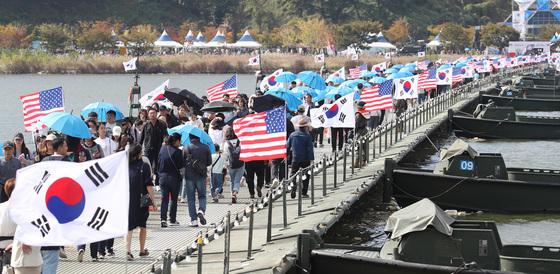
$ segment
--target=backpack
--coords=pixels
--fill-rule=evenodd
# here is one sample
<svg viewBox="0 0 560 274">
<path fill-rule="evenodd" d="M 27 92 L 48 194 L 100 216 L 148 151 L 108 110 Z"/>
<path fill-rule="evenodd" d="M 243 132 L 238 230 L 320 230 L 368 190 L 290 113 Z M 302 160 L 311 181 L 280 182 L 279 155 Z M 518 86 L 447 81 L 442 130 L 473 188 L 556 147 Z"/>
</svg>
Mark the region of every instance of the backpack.
<svg viewBox="0 0 560 274">
<path fill-rule="evenodd" d="M 197 159 L 194 159 L 193 154 L 189 151 L 188 144 L 185 149 L 186 157 L 186 166 L 190 166 L 194 172 L 198 175 L 202 177 L 206 177 L 207 173 L 207 167 L 203 164 Z"/>
<path fill-rule="evenodd" d="M 237 143 L 235 147 L 228 140 L 229 146 L 228 145 L 229 153 L 229 163 L 231 168 L 234 169 L 241 168 L 244 164 L 244 162 L 240 160 L 240 149 L 239 140 Z"/>
</svg>

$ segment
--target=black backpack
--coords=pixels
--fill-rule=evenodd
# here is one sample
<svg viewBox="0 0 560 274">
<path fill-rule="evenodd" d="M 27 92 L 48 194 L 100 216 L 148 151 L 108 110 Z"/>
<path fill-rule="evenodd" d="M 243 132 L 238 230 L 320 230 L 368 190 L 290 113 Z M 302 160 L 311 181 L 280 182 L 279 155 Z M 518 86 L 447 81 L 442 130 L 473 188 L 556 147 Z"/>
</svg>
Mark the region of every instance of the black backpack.
<svg viewBox="0 0 560 274">
<path fill-rule="evenodd" d="M 231 142 L 228 141 L 229 145 L 228 147 L 229 151 L 229 159 L 230 167 L 233 169 L 241 168 L 244 164 L 244 162 L 240 160 L 240 149 L 239 140 L 234 148 Z"/>
</svg>

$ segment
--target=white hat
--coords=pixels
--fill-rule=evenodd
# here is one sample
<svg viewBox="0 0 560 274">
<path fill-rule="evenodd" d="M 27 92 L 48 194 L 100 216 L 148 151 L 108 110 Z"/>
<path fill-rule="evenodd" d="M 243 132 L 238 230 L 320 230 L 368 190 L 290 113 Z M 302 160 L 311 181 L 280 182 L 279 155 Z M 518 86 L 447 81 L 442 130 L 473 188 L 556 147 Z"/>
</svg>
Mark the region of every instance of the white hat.
<svg viewBox="0 0 560 274">
<path fill-rule="evenodd" d="M 51 133 L 52 134 L 48 134 L 46 138 L 46 141 L 54 141 L 57 137 L 57 136 Z"/>
<path fill-rule="evenodd" d="M 113 127 L 112 131 L 112 135 L 117 137 L 121 135 L 122 133 L 122 128 L 120 126 L 116 126 L 114 127 Z"/>
</svg>

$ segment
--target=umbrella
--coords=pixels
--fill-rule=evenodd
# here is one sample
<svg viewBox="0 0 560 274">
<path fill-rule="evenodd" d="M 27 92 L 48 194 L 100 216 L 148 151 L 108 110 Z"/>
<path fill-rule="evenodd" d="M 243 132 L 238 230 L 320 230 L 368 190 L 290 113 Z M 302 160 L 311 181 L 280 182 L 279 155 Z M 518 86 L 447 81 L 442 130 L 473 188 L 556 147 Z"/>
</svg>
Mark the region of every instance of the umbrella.
<svg viewBox="0 0 560 274">
<path fill-rule="evenodd" d="M 397 64 L 391 67 L 392 68 L 396 69 L 394 70 L 399 70 L 405 66 L 401 64 Z"/>
<path fill-rule="evenodd" d="M 353 89 L 346 86 L 341 86 L 335 89 L 332 89 L 328 92 L 325 94 L 325 98 L 332 100 L 334 100 L 336 95 L 344 96 L 348 94 L 353 93 L 354 91 Z"/>
<path fill-rule="evenodd" d="M 233 104 L 223 101 L 214 101 L 204 105 L 205 106 L 201 108 L 201 111 L 208 112 L 228 112 L 234 110 L 235 110 L 235 106 Z"/>
<path fill-rule="evenodd" d="M 285 101 L 284 100 L 277 97 L 269 94 L 264 94 L 266 95 L 254 97 L 253 99 L 253 103 L 252 107 L 253 111 L 258 112 L 262 112 L 270 110 L 276 107 L 281 105 L 285 105 Z"/>
<path fill-rule="evenodd" d="M 89 129 L 84 121 L 78 117 L 66 112 L 55 112 L 47 115 L 41 118 L 41 123 L 47 127 L 55 130 L 59 132 L 73 137 L 80 138 L 88 138 L 92 136 Z"/>
<path fill-rule="evenodd" d="M 407 73 L 405 72 L 409 72 L 413 70 L 414 70 L 414 68 L 406 67 L 402 67 L 404 68 L 400 69 L 398 73 L 402 72 Z"/>
<path fill-rule="evenodd" d="M 326 87 L 325 80 L 318 74 L 312 71 L 305 71 L 298 73 L 298 77 L 303 83 L 312 88 L 320 90 L 324 90 Z"/>
<path fill-rule="evenodd" d="M 376 72 L 366 71 L 362 71 L 360 75 L 360 78 L 369 78 L 374 77 L 378 75 Z"/>
<path fill-rule="evenodd" d="M 209 146 L 210 151 L 212 154 L 215 153 L 215 149 L 214 144 L 210 136 L 205 132 L 199 128 L 195 126 L 189 125 L 181 125 L 168 129 L 168 134 L 172 134 L 177 133 L 181 135 L 181 144 L 185 146 L 190 144 L 190 140 L 189 135 L 191 134 L 200 138 L 200 142 Z"/>
<path fill-rule="evenodd" d="M 441 69 L 446 69 L 451 68 L 451 65 L 447 64 L 445 64 L 440 66 L 439 65 L 438 70 Z"/>
<path fill-rule="evenodd" d="M 384 71 L 386 72 L 383 73 L 388 74 L 397 73 L 398 71 L 399 70 L 395 68 L 391 68 Z"/>
<path fill-rule="evenodd" d="M 337 88 L 330 86 L 326 86 L 328 87 L 324 90 L 319 91 L 318 90 L 317 95 L 312 98 L 312 101 L 316 103 L 322 101 L 326 99 L 326 95 L 328 92 L 329 91 Z"/>
<path fill-rule="evenodd" d="M 349 80 L 341 84 L 341 86 L 345 86 L 350 88 L 353 89 L 359 84 L 361 84 L 365 87 L 370 87 L 371 85 L 370 83 L 362 79 L 357 79 L 353 80 Z"/>
<path fill-rule="evenodd" d="M 399 72 L 395 74 L 393 74 L 395 78 L 404 78 L 413 76 L 415 75 L 408 71 L 402 71 L 404 72 Z"/>
<path fill-rule="evenodd" d="M 109 103 L 103 102 L 97 102 L 89 104 L 87 106 L 82 109 L 81 114 L 82 117 L 88 117 L 89 113 L 94 112 L 98 115 L 98 121 L 102 122 L 106 122 L 106 113 L 111 110 L 115 112 L 116 114 L 116 120 L 121 120 L 124 118 L 124 114 L 114 105 Z"/>
<path fill-rule="evenodd" d="M 295 96 L 294 94 L 290 93 L 290 91 L 284 88 L 275 88 L 277 89 L 270 90 L 265 93 L 269 94 L 279 98 L 285 101 L 286 105 L 289 110 L 293 111 L 297 110 L 298 106 L 302 104 L 302 101 Z"/>
<path fill-rule="evenodd" d="M 327 83 L 329 82 L 333 82 L 335 84 L 340 84 L 344 82 L 345 80 L 342 78 L 338 76 L 334 76 L 332 75 L 328 77 L 326 81 Z"/>
<path fill-rule="evenodd" d="M 290 93 L 294 94 L 298 99 L 302 100 L 305 94 L 309 94 L 313 97 L 317 96 L 317 92 L 313 89 L 309 87 L 303 86 L 299 86 L 290 90 Z"/>
<path fill-rule="evenodd" d="M 193 93 L 185 89 L 182 90 L 178 88 L 165 88 L 164 96 L 176 106 L 180 106 L 185 100 L 188 105 L 198 110 L 202 108 L 204 104 L 203 100 L 199 98 Z"/>
<path fill-rule="evenodd" d="M 297 79 L 297 75 L 291 72 L 287 71 L 281 73 L 275 78 L 277 82 L 284 83 L 290 83 L 295 80 Z"/>
<path fill-rule="evenodd" d="M 371 83 L 378 84 L 380 84 L 386 81 L 387 79 L 383 77 L 374 77 L 368 81 Z"/>
</svg>

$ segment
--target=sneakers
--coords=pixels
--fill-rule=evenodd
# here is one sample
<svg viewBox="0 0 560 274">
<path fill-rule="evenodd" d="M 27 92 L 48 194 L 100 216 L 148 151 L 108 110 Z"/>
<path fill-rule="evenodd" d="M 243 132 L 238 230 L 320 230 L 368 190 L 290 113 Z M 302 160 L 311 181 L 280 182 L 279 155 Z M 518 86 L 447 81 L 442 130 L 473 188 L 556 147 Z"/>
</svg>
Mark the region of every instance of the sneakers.
<svg viewBox="0 0 560 274">
<path fill-rule="evenodd" d="M 198 223 L 197 220 L 193 220 L 192 222 L 191 220 L 190 227 L 198 227 Z"/>
<path fill-rule="evenodd" d="M 94 258 L 97 259 L 105 259 L 105 255 L 103 254 L 99 254 L 98 258 Z"/>
<path fill-rule="evenodd" d="M 149 254 L 148 249 L 144 249 L 144 251 L 139 252 L 139 256 L 141 257 L 148 256 Z"/>
<path fill-rule="evenodd" d="M 127 252 L 127 261 L 133 261 L 134 259 L 134 258 L 131 252 Z"/>
<path fill-rule="evenodd" d="M 181 224 L 177 221 L 173 221 L 175 222 L 170 222 L 170 224 L 168 225 L 173 226 L 178 226 Z"/>
<path fill-rule="evenodd" d="M 83 262 L 83 258 L 85 251 L 82 249 L 81 248 L 78 252 L 77 261 L 79 262 Z"/>
<path fill-rule="evenodd" d="M 292 187 L 291 193 L 290 195 L 292 199 L 295 199 L 297 195 L 297 191 L 296 187 Z"/>
<path fill-rule="evenodd" d="M 65 259 L 67 258 L 67 254 L 66 254 L 64 249 L 62 247 L 59 251 L 59 258 Z"/>
<path fill-rule="evenodd" d="M 203 212 L 199 210 L 197 214 L 198 219 L 201 225 L 205 226 L 207 222 L 204 215 L 204 212 Z"/>
<path fill-rule="evenodd" d="M 262 196 L 262 188 L 261 187 L 257 187 L 257 194 L 260 199 Z"/>
<path fill-rule="evenodd" d="M 253 193 L 251 196 L 250 194 L 250 199 L 255 199 L 255 195 Z"/>
<path fill-rule="evenodd" d="M 110 251 L 108 252 L 106 257 L 114 257 L 115 255 L 116 254 L 112 251 Z"/>
<path fill-rule="evenodd" d="M 308 198 L 311 197 L 307 194 L 302 194 L 302 198 Z"/>
<path fill-rule="evenodd" d="M 162 220 L 161 223 L 161 227 L 164 228 L 168 227 L 167 222 Z"/>
<path fill-rule="evenodd" d="M 232 195 L 232 204 L 236 204 L 237 202 L 237 192 L 234 192 Z"/>
<path fill-rule="evenodd" d="M 97 262 L 100 260 L 96 257 L 94 257 L 93 259 L 92 257 L 92 262 Z"/>
</svg>

